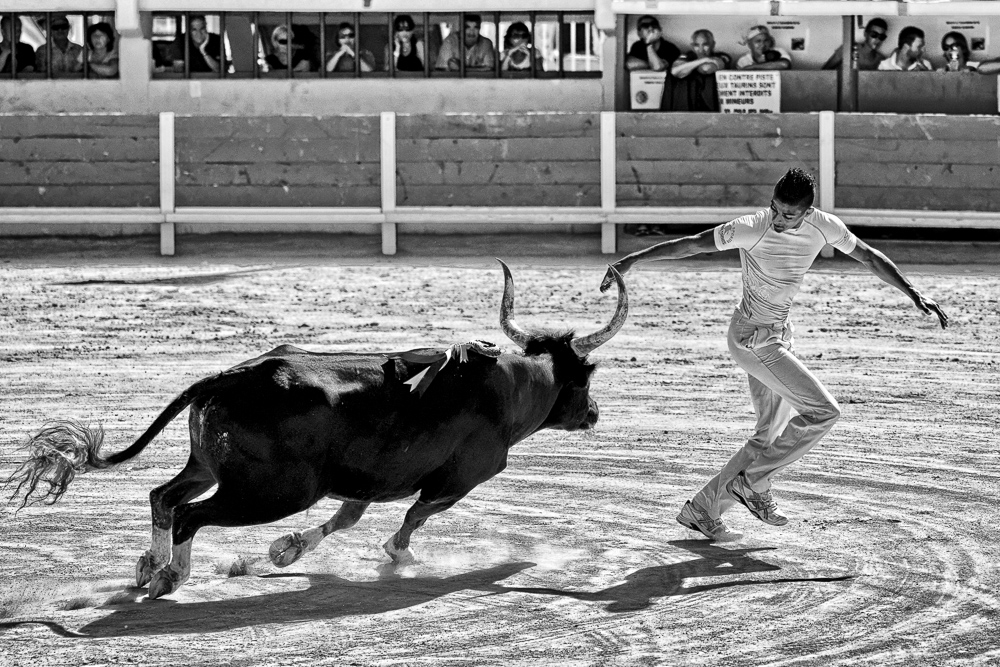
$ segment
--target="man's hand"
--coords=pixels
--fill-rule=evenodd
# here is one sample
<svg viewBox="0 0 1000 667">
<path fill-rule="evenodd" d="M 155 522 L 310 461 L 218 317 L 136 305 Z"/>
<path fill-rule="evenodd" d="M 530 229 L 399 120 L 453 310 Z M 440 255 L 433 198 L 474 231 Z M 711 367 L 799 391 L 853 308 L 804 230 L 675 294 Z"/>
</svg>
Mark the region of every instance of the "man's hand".
<svg viewBox="0 0 1000 667">
<path fill-rule="evenodd" d="M 615 278 L 611 269 L 613 267 L 620 275 L 624 276 L 631 267 L 633 263 L 624 258 L 610 266 L 606 273 L 604 278 L 601 283 L 600 288 L 600 292 L 606 292 L 612 285 L 616 284 Z"/>
<path fill-rule="evenodd" d="M 647 45 L 653 44 L 654 42 L 662 37 L 662 32 L 655 28 L 649 28 L 646 33 L 644 40 Z"/>
<path fill-rule="evenodd" d="M 949 323 L 949 319 L 947 315 L 939 305 L 933 300 L 925 297 L 917 291 L 914 297 L 914 302 L 916 306 L 926 314 L 935 314 L 939 319 L 942 329 L 946 329 Z"/>
</svg>

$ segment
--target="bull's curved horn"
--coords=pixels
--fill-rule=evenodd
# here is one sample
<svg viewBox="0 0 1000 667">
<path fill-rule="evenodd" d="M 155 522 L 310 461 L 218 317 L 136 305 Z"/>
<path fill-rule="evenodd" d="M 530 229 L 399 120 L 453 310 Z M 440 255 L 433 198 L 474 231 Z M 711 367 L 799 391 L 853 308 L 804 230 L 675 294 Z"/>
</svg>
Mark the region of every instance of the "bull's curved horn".
<svg viewBox="0 0 1000 667">
<path fill-rule="evenodd" d="M 505 335 L 513 342 L 524 350 L 530 337 L 529 333 L 521 328 L 513 318 L 514 289 L 512 275 L 507 265 L 502 260 L 497 259 L 503 269 L 505 281 L 500 313 L 500 325 Z"/>
<path fill-rule="evenodd" d="M 618 302 L 616 310 L 610 322 L 603 328 L 595 333 L 572 340 L 571 345 L 578 356 L 582 358 L 612 338 L 624 325 L 628 312 L 628 297 L 624 279 L 614 267 L 608 266 L 614 276 L 618 289 Z"/>
</svg>

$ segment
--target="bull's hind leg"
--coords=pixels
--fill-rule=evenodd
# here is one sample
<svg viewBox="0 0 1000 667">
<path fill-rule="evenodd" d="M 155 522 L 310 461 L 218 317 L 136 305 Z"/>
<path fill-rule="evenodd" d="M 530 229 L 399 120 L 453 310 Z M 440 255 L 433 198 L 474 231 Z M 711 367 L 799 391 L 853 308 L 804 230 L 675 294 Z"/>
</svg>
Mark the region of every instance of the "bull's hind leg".
<svg viewBox="0 0 1000 667">
<path fill-rule="evenodd" d="M 150 492 L 150 502 L 152 513 L 152 532 L 151 547 L 138 560 L 136 566 L 136 585 L 142 587 L 149 583 L 155 573 L 167 564 L 171 558 L 173 512 L 175 507 L 196 497 L 210 488 L 215 482 L 209 470 L 191 457 L 183 470 L 171 480 Z"/>
<path fill-rule="evenodd" d="M 269 549 L 269 557 L 273 564 L 279 567 L 285 567 L 295 562 L 303 555 L 315 549 L 324 538 L 334 532 L 352 527 L 358 522 L 370 503 L 362 502 L 346 501 L 341 506 L 337 513 L 327 522 L 319 526 L 300 533 L 296 532 L 283 536 L 272 543 Z"/>
<path fill-rule="evenodd" d="M 382 547 L 397 565 L 406 565 L 416 561 L 415 555 L 409 547 L 410 539 L 413 532 L 424 524 L 430 516 L 447 510 L 464 497 L 464 494 L 431 500 L 426 500 L 421 496 L 408 511 L 401 527 Z"/>
</svg>

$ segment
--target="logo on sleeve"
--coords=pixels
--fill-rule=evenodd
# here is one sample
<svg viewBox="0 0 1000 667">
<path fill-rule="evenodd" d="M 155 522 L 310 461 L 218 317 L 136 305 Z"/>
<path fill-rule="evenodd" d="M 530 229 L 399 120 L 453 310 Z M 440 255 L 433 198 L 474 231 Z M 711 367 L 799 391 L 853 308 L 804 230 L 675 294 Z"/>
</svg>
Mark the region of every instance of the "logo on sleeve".
<svg viewBox="0 0 1000 667">
<path fill-rule="evenodd" d="M 720 238 L 722 245 L 729 245 L 734 239 L 736 231 L 736 221 L 732 220 L 721 227 L 720 232 Z"/>
</svg>

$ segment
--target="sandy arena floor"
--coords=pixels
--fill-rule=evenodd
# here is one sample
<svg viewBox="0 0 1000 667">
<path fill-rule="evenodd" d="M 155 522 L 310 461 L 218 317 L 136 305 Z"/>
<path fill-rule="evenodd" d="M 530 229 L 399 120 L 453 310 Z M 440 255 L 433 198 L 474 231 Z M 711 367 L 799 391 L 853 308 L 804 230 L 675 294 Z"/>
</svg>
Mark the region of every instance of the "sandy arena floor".
<svg viewBox="0 0 1000 667">
<path fill-rule="evenodd" d="M 593 355 L 601 364 L 591 386 L 602 418 L 592 433 L 541 432 L 512 449 L 509 468 L 414 535 L 419 564 L 393 571 L 380 546 L 398 527 L 408 503 L 373 506 L 355 528 L 332 537 L 285 571 L 270 566 L 265 553 L 273 538 L 325 522 L 338 506 L 332 500 L 278 523 L 239 529 L 204 528 L 195 538 L 192 579 L 175 594 L 150 602 L 132 581 L 135 559 L 149 546 L 148 492 L 178 472 L 188 453 L 184 413 L 137 459 L 111 470 L 80 475 L 57 506 L 0 511 L 0 664 L 295 665 L 540 665 L 987 665 L 1000 663 L 1000 575 L 996 501 L 1000 479 L 1000 280 L 995 265 L 902 265 L 913 281 L 942 303 L 954 322 L 947 332 L 853 262 L 821 260 L 807 279 L 794 311 L 798 353 L 841 402 L 844 417 L 818 448 L 777 480 L 775 497 L 793 519 L 785 528 L 766 527 L 737 506 L 725 518 L 747 536 L 735 545 L 713 545 L 675 523 L 677 509 L 739 446 L 754 422 L 744 378 L 725 350 L 725 329 L 739 290 L 739 272 L 732 260 L 648 264 L 628 276 L 632 312 L 622 332 Z M 386 259 L 360 253 L 325 259 L 309 252 L 239 255 L 239 247 L 218 257 L 190 252 L 168 260 L 147 252 L 0 254 L 0 473 L 7 475 L 21 458 L 20 443 L 51 417 L 103 423 L 109 452 L 130 444 L 174 395 L 196 380 L 286 342 L 317 351 L 391 351 L 485 338 L 512 348 L 496 324 L 503 277 L 490 252 L 457 260 L 425 255 Z M 595 330 L 611 315 L 615 297 L 597 292 L 606 257 L 540 257 L 507 255 L 516 280 L 518 322 L 527 325 Z M 237 557 L 258 559 L 250 576 L 226 576 Z"/>
</svg>

